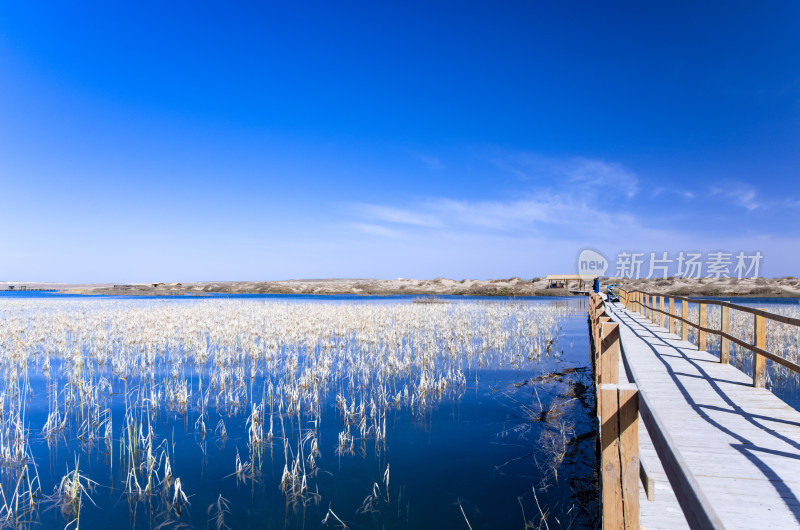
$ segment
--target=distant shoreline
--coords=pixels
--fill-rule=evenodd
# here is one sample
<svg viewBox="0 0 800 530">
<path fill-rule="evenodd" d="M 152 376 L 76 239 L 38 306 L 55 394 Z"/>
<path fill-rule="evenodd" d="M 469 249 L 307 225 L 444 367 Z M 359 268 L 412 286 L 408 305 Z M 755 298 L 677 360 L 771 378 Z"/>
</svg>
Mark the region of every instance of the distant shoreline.
<svg viewBox="0 0 800 530">
<path fill-rule="evenodd" d="M 215 293 L 222 294 L 299 294 L 322 295 L 406 295 L 427 296 L 444 295 L 467 296 L 579 296 L 563 288 L 547 288 L 549 282 L 542 278 L 525 279 L 514 277 L 509 279 L 475 280 L 470 279 L 458 280 L 439 278 L 431 280 L 417 280 L 404 278 L 393 280 L 367 279 L 324 279 L 268 281 L 193 282 L 181 283 L 119 284 L 75 284 L 0 282 L 0 293 L 11 285 L 18 291 L 23 284 L 29 290 L 53 290 L 65 294 L 89 295 L 160 296 L 198 295 Z M 659 294 L 685 296 L 756 297 L 800 297 L 800 279 L 792 277 L 778 278 L 750 278 L 690 279 L 678 278 L 635 280 L 611 278 L 603 278 L 600 285 L 603 291 L 609 283 L 620 283 L 624 288 L 642 290 Z"/>
</svg>

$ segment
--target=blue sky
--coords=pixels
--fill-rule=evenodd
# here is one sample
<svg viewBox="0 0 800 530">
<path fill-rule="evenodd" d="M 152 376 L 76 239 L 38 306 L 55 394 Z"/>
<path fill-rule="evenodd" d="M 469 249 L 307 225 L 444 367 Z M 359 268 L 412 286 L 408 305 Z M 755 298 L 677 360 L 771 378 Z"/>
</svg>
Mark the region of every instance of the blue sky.
<svg viewBox="0 0 800 530">
<path fill-rule="evenodd" d="M 800 253 L 800 4 L 793 2 L 694 2 L 330 3 L 138 3 L 125 6 L 107 2 L 27 5 L 2 1 L 0 5 L 0 280 L 106 282 L 281 279 L 319 277 L 526 277 L 574 271 L 578 251 L 590 246 L 612 259 L 620 251 L 762 251 L 764 276 L 797 275 Z"/>
</svg>

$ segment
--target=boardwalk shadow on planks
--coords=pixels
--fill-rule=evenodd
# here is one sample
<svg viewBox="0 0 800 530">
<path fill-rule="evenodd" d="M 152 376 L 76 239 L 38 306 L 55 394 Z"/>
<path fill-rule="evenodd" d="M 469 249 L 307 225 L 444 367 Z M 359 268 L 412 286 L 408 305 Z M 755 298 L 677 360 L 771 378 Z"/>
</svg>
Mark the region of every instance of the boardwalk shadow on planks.
<svg viewBox="0 0 800 530">
<path fill-rule="evenodd" d="M 692 351 L 682 346 L 687 344 L 664 330 L 651 328 L 638 319 L 631 316 L 624 311 L 615 311 L 615 316 L 637 337 L 644 341 L 653 355 L 663 366 L 687 403 L 709 425 L 737 441 L 728 445 L 749 460 L 763 475 L 769 482 L 796 520 L 800 525 L 800 500 L 797 495 L 781 476 L 781 472 L 786 473 L 787 469 L 777 469 L 764 461 L 761 455 L 770 455 L 793 461 L 800 461 L 800 442 L 770 427 L 769 422 L 800 428 L 800 422 L 793 421 L 761 414 L 755 414 L 743 409 L 721 386 L 732 385 L 739 388 L 752 386 L 740 380 L 722 378 L 709 372 L 708 368 L 719 363 L 709 359 L 698 359 L 687 353 Z M 735 432 L 712 417 L 708 411 L 736 415 L 755 428 L 757 432 L 774 438 L 775 442 L 781 442 L 792 448 L 794 452 L 776 450 L 764 445 L 764 436 L 757 436 L 762 439 L 758 442 L 746 432 Z M 728 408 L 698 402 L 680 378 L 703 379 L 706 384 L 725 404 Z M 696 370 L 697 374 L 676 371 L 669 361 L 679 359 L 688 363 Z"/>
</svg>

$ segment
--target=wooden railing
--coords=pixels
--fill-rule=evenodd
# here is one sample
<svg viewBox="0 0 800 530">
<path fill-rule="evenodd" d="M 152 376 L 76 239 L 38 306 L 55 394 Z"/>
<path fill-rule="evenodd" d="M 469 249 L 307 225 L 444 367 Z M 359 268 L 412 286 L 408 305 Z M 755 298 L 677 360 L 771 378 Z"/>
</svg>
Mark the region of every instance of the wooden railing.
<svg viewBox="0 0 800 530">
<path fill-rule="evenodd" d="M 619 289 L 621 301 L 628 310 L 639 312 L 644 316 L 649 317 L 653 323 L 668 329 L 671 333 L 675 333 L 675 322 L 686 324 L 681 326 L 681 338 L 685 341 L 689 340 L 689 326 L 697 330 L 697 345 L 699 350 L 706 350 L 708 333 L 720 337 L 720 363 L 730 363 L 730 344 L 735 344 L 752 352 L 753 356 L 753 387 L 764 387 L 766 382 L 766 358 L 796 372 L 800 372 L 800 365 L 779 355 L 766 350 L 766 319 L 795 326 L 800 326 L 800 319 L 785 316 L 724 301 L 697 299 L 679 296 L 672 296 L 635 290 L 629 291 Z M 750 343 L 731 334 L 731 309 L 754 315 L 754 324 L 753 342 Z M 708 326 L 707 309 L 708 305 L 721 306 L 721 321 L 719 329 Z M 687 318 L 690 303 L 699 305 L 698 322 L 692 322 Z M 680 301 L 682 305 L 680 317 L 675 311 L 675 301 Z"/>
<path fill-rule="evenodd" d="M 611 318 L 605 312 L 603 299 L 595 293 L 591 293 L 589 305 L 589 316 L 592 352 L 592 369 L 595 383 L 598 426 L 598 454 L 600 462 L 601 504 L 602 527 L 612 529 L 639 529 L 639 483 L 640 465 L 638 435 L 639 397 L 636 384 L 620 384 L 619 367 L 621 345 L 620 341 L 619 324 L 611 322 Z"/>
<path fill-rule="evenodd" d="M 606 311 L 604 300 L 599 294 L 591 293 L 589 305 L 590 334 L 592 349 L 592 367 L 596 389 L 598 427 L 598 451 L 600 459 L 601 499 L 601 516 L 603 529 L 639 529 L 639 479 L 643 483 L 647 497 L 651 498 L 652 483 L 640 461 L 638 430 L 638 418 L 641 417 L 689 526 L 694 529 L 715 529 L 723 527 L 712 506 L 701 490 L 690 468 L 676 449 L 676 445 L 657 411 L 651 408 L 646 390 L 638 386 L 635 370 L 626 361 L 625 366 L 627 379 L 633 383 L 619 384 L 619 373 L 621 346 L 619 324 L 614 322 Z"/>
</svg>

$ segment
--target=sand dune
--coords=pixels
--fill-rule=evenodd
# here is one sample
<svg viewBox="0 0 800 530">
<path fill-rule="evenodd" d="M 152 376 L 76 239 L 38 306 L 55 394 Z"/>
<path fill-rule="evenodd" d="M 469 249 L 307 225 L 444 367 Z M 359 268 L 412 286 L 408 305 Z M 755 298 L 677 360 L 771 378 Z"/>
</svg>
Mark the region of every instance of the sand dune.
<svg viewBox="0 0 800 530">
<path fill-rule="evenodd" d="M 24 284 L 29 288 L 55 289 L 61 292 L 77 294 L 168 295 L 215 293 L 325 294 L 389 295 L 387 294 L 518 296 L 569 295 L 569 291 L 562 289 L 548 289 L 546 280 L 539 278 L 525 279 L 514 277 L 506 279 L 483 280 L 469 279 L 456 280 L 443 278 L 420 280 L 403 278 L 391 280 L 371 279 L 307 279 L 276 281 L 235 281 L 133 284 L 127 285 L 101 284 L 64 284 L 28 282 Z M 650 291 L 662 294 L 708 296 L 781 296 L 800 297 L 800 279 L 790 277 L 769 279 L 765 278 L 745 279 L 726 278 L 714 279 L 686 279 L 673 277 L 664 279 L 636 280 L 605 278 L 601 285 L 618 282 L 629 288 Z M 11 285 L 19 290 L 19 282 L 0 282 L 0 291 Z"/>
</svg>

